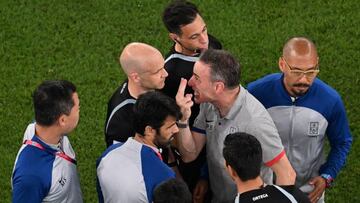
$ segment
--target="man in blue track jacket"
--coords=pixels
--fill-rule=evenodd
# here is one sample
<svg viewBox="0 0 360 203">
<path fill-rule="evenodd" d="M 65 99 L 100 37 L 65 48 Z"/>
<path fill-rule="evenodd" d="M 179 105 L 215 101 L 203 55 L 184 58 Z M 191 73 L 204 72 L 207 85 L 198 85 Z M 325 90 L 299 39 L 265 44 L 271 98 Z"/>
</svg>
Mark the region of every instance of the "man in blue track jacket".
<svg viewBox="0 0 360 203">
<path fill-rule="evenodd" d="M 344 165 L 352 143 L 352 139 L 346 115 L 345 109 L 340 96 L 334 89 L 315 77 L 319 73 L 318 58 L 316 47 L 312 41 L 306 38 L 300 37 L 296 37 L 289 40 L 285 45 L 283 49 L 283 55 L 279 60 L 279 67 L 282 73 L 272 74 L 253 82 L 248 85 L 248 91 L 254 95 L 266 108 L 274 121 L 279 133 L 287 155 L 297 174 L 296 185 L 305 192 L 309 193 L 309 197 L 312 202 L 323 202 L 325 188 L 330 186 L 332 182 Z M 323 152 L 325 144 L 325 134 L 330 142 L 330 151 L 326 159 Z"/>
</svg>

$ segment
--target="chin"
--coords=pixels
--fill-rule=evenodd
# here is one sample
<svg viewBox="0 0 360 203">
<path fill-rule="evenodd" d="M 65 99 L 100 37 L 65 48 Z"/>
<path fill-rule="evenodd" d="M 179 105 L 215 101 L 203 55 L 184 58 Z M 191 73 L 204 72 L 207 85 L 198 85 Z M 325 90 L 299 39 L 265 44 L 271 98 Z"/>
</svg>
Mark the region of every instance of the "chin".
<svg viewBox="0 0 360 203">
<path fill-rule="evenodd" d="M 194 100 L 196 104 L 200 104 L 205 102 L 207 102 L 201 99 L 202 98 L 199 99 L 195 98 Z"/>
<path fill-rule="evenodd" d="M 306 94 L 307 90 L 305 91 L 295 91 L 294 94 L 298 97 L 302 96 Z"/>
<path fill-rule="evenodd" d="M 155 88 L 158 90 L 160 90 L 164 88 L 165 84 L 163 84 L 161 85 Z"/>
<path fill-rule="evenodd" d="M 199 49 L 201 53 L 209 49 L 208 48 L 208 47 L 204 48 L 199 48 Z"/>
</svg>

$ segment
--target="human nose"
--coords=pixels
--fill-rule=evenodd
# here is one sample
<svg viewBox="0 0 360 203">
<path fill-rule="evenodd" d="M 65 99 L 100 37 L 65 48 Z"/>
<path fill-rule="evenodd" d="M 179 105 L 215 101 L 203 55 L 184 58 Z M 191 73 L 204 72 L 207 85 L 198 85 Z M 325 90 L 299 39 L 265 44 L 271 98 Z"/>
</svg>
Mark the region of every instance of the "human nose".
<svg viewBox="0 0 360 203">
<path fill-rule="evenodd" d="M 190 87 L 194 86 L 194 81 L 193 83 L 194 77 L 193 75 L 190 79 L 189 78 L 188 84 Z"/>
<path fill-rule="evenodd" d="M 163 73 L 163 77 L 167 77 L 168 75 L 168 73 L 165 68 L 162 69 Z"/>
<path fill-rule="evenodd" d="M 208 37 L 207 33 L 201 33 L 199 39 L 200 43 L 205 44 L 203 43 L 207 43 L 208 39 Z"/>
<path fill-rule="evenodd" d="M 299 82 L 306 83 L 306 84 L 310 82 L 310 78 L 303 72 L 299 78 L 299 80 L 298 78 Z"/>
</svg>

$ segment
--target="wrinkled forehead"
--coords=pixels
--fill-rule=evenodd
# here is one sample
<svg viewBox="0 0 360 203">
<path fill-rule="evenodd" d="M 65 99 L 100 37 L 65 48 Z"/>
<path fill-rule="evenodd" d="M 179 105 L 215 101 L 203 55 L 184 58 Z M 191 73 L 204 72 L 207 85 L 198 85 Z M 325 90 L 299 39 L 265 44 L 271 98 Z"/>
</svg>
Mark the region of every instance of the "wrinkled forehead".
<svg viewBox="0 0 360 203">
<path fill-rule="evenodd" d="M 199 60 L 197 62 L 196 60 L 195 66 L 194 64 L 193 74 L 200 77 L 205 77 L 209 75 L 210 75 L 210 74 L 211 69 L 210 64 L 207 64 Z"/>
</svg>

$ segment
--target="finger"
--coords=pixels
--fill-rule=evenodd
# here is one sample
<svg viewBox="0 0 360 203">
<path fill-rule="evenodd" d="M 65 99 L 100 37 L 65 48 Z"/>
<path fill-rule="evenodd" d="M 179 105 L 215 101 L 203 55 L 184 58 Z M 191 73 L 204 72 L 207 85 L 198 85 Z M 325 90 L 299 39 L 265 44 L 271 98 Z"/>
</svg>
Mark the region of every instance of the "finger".
<svg viewBox="0 0 360 203">
<path fill-rule="evenodd" d="M 185 96 L 187 99 L 191 99 L 193 96 L 193 94 L 187 94 Z"/>
<path fill-rule="evenodd" d="M 185 90 L 187 84 L 187 80 L 183 78 L 182 77 L 180 83 L 177 94 L 183 96 L 184 96 Z"/>
<path fill-rule="evenodd" d="M 317 197 L 313 192 L 309 194 L 308 197 L 309 198 L 311 202 L 316 202 Z"/>
<path fill-rule="evenodd" d="M 311 196 L 313 197 L 309 197 L 309 199 L 312 203 L 316 203 L 318 200 L 319 199 L 318 196 Z"/>
<path fill-rule="evenodd" d="M 309 195 L 309 199 L 313 202 L 317 202 L 319 198 L 321 195 L 321 188 L 317 187 L 315 187 L 315 188 Z"/>
<path fill-rule="evenodd" d="M 309 198 L 312 199 L 316 199 L 318 197 L 318 193 L 319 193 L 317 188 L 315 187 L 313 191 L 310 193 L 309 194 Z"/>
<path fill-rule="evenodd" d="M 190 100 L 186 102 L 186 106 L 189 108 L 193 106 L 193 102 L 194 101 Z"/>
</svg>

